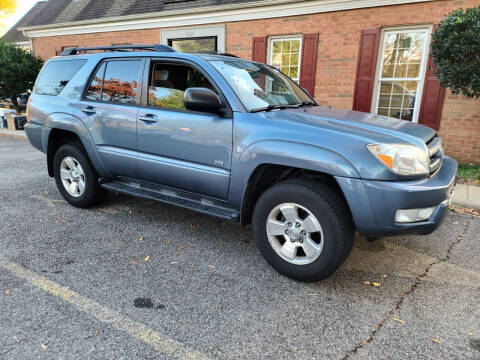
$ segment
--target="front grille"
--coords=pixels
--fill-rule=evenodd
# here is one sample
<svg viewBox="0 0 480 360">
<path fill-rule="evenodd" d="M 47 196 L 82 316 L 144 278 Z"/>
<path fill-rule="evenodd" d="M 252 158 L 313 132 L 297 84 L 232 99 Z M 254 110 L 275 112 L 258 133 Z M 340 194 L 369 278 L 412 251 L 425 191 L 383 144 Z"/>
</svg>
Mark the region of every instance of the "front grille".
<svg viewBox="0 0 480 360">
<path fill-rule="evenodd" d="M 434 138 L 427 143 L 428 151 L 429 151 L 430 163 L 430 174 L 433 174 L 440 169 L 441 165 L 442 165 L 444 153 L 442 144 L 441 139 L 437 136 L 434 137 Z"/>
</svg>

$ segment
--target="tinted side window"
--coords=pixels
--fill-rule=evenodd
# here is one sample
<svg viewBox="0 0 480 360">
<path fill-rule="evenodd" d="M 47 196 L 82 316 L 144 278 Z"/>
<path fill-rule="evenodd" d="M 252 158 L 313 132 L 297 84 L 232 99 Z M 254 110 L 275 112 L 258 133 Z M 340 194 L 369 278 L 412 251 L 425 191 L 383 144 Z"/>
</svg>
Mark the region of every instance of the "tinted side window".
<svg viewBox="0 0 480 360">
<path fill-rule="evenodd" d="M 88 60 L 83 59 L 79 59 L 77 60 L 62 60 L 52 61 L 46 64 L 39 77 L 35 90 L 35 94 L 46 95 L 58 95 L 68 83 L 71 79 Z"/>
<path fill-rule="evenodd" d="M 85 96 L 86 100 L 95 101 L 100 101 L 101 99 L 101 94 L 105 69 L 106 66 L 104 62 L 99 68 L 96 73 L 92 79 L 86 94 Z"/>
<path fill-rule="evenodd" d="M 191 87 L 205 87 L 217 92 L 208 80 L 197 70 L 187 65 L 160 63 L 154 63 L 152 67 L 148 91 L 148 106 L 163 108 L 186 110 L 183 102 L 183 98 L 185 90 Z"/>
<path fill-rule="evenodd" d="M 137 92 L 139 91 L 139 86 L 138 82 L 141 62 L 140 60 L 130 61 L 111 61 L 107 62 L 103 85 L 103 90 L 101 96 L 101 101 L 125 104 L 135 104 Z"/>
</svg>

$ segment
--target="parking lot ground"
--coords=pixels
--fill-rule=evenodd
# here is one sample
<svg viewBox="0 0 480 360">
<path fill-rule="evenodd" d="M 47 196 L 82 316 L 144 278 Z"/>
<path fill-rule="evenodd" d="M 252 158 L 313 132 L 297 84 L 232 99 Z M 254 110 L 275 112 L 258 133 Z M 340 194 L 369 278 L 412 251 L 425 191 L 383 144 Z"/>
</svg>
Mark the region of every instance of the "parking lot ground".
<svg viewBox="0 0 480 360">
<path fill-rule="evenodd" d="M 387 238 L 372 244 L 357 239 L 352 253 L 340 270 L 327 280 L 309 284 L 299 283 L 279 275 L 264 261 L 251 240 L 251 230 L 168 205 L 111 193 L 103 206 L 85 210 L 74 208 L 62 199 L 46 170 L 45 155 L 32 148 L 28 142 L 0 136 L 0 359 L 172 359 L 177 358 L 260 359 L 431 358 L 480 359 L 480 219 L 452 212 L 436 233 L 426 236 L 407 236 Z"/>
</svg>

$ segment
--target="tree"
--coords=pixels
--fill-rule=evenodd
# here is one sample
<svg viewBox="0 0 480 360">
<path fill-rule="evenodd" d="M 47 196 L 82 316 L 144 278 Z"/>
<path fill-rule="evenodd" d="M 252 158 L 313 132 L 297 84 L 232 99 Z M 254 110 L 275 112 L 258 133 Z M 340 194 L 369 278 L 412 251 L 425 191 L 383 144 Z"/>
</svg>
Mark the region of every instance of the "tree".
<svg viewBox="0 0 480 360">
<path fill-rule="evenodd" d="M 10 98 L 18 113 L 20 111 L 20 107 L 17 101 L 17 97 L 21 94 L 32 88 L 34 83 L 43 63 L 42 59 L 34 56 L 29 52 L 17 47 L 13 44 L 4 42 L 0 40 L 0 98 Z"/>
<path fill-rule="evenodd" d="M 438 27 L 432 36 L 431 55 L 436 68 L 434 71 L 442 86 L 449 89 L 454 94 L 462 94 L 471 98 L 476 98 L 480 97 L 480 6 L 473 8 L 456 10 L 448 14 Z"/>
</svg>

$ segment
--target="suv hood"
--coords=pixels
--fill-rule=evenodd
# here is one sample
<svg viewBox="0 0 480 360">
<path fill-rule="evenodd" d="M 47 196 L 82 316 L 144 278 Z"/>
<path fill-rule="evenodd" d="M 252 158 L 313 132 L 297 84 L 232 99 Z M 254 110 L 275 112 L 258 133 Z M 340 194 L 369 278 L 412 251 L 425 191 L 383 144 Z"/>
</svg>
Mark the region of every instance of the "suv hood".
<svg viewBox="0 0 480 360">
<path fill-rule="evenodd" d="M 405 140 L 420 140 L 425 144 L 435 136 L 436 132 L 431 128 L 407 121 L 373 114 L 350 110 L 335 109 L 322 106 L 312 106 L 300 108 L 276 111 L 270 111 L 269 116 L 281 118 L 283 120 L 298 121 L 321 127 L 328 123 L 345 128 L 350 128 L 353 132 L 356 129 L 361 129 L 373 132 L 385 134 Z"/>
</svg>

